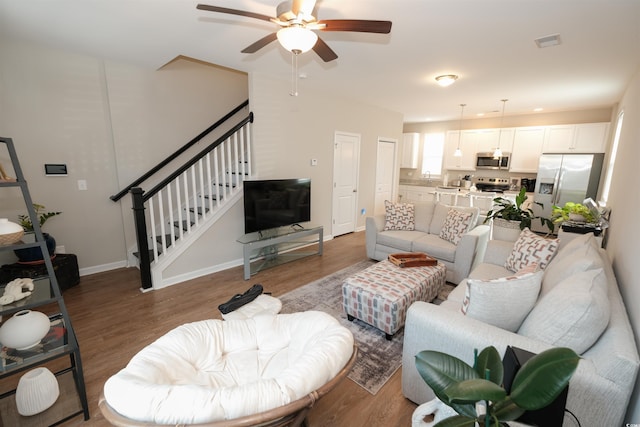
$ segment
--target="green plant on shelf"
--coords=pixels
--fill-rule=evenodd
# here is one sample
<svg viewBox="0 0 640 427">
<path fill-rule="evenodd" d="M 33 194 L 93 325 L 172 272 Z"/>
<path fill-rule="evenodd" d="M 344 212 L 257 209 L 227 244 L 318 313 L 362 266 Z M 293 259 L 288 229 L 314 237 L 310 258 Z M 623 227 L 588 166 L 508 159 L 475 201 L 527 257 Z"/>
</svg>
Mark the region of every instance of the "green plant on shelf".
<svg viewBox="0 0 640 427">
<path fill-rule="evenodd" d="M 592 211 L 583 204 L 570 202 L 566 202 L 562 207 L 554 205 L 552 209 L 552 218 L 555 223 L 559 223 L 573 220 L 576 218 L 584 219 L 584 222 L 591 223 L 597 222 L 598 218 L 594 215 Z"/>
<path fill-rule="evenodd" d="M 41 229 L 45 222 L 50 218 L 61 214 L 63 212 L 56 212 L 52 211 L 48 212 L 44 212 L 45 208 L 46 209 L 44 205 L 33 203 L 33 207 L 35 211 Z M 19 222 L 25 231 L 30 232 L 34 231 L 33 224 L 29 215 L 18 215 Z"/>
</svg>

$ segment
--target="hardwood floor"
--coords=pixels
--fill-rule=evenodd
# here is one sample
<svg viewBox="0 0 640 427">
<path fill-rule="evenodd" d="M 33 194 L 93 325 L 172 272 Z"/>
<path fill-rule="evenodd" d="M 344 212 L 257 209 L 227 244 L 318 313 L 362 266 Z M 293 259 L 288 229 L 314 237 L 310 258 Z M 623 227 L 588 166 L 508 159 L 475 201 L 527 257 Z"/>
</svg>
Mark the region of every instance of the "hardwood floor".
<svg viewBox="0 0 640 427">
<path fill-rule="evenodd" d="M 217 306 L 235 294 L 243 292 L 255 283 L 261 283 L 266 291 L 277 297 L 295 288 L 332 273 L 366 258 L 363 231 L 342 236 L 324 243 L 324 256 L 314 256 L 282 265 L 262 272 L 247 281 L 243 280 L 242 267 L 233 268 L 156 291 L 141 293 L 139 289 L 139 271 L 133 268 L 123 269 L 82 277 L 79 285 L 64 292 L 64 298 L 79 340 L 92 419 L 85 423 L 80 415 L 63 425 L 68 426 L 109 426 L 98 409 L 97 401 L 105 381 L 125 365 L 134 354 L 157 338 L 180 324 L 211 318 L 221 318 Z M 315 405 L 309 416 L 309 426 L 350 426 L 410 426 L 412 413 L 416 405 L 404 398 L 401 392 L 401 373 L 399 369 L 389 382 L 374 396 L 347 379 Z"/>
</svg>

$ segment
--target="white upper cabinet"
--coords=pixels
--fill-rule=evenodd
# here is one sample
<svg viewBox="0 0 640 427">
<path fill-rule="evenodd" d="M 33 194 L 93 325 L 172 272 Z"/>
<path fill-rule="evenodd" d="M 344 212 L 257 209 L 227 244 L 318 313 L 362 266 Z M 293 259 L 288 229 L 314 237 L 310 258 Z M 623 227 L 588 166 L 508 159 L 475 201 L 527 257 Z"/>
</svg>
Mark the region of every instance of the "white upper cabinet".
<svg viewBox="0 0 640 427">
<path fill-rule="evenodd" d="M 539 158 L 542 153 L 545 133 L 545 127 L 525 127 L 521 128 L 516 128 L 515 132 L 512 152 L 510 166 L 510 172 L 536 173 L 538 169 Z"/>
<path fill-rule="evenodd" d="M 458 146 L 460 131 L 448 131 L 446 135 L 443 160 L 443 170 L 455 170 L 474 171 L 475 169 L 477 148 L 475 135 L 466 131 L 463 131 L 460 139 L 460 149 L 462 152 L 462 157 L 455 157 L 454 154 Z"/>
<path fill-rule="evenodd" d="M 609 128 L 609 123 L 588 123 L 586 124 L 580 124 L 576 125 L 574 143 L 574 151 L 584 153 L 604 153 L 606 149 L 606 145 Z"/>
<path fill-rule="evenodd" d="M 512 128 L 505 128 L 503 129 L 491 129 L 468 131 L 464 131 L 474 135 L 476 142 L 476 146 L 477 152 L 494 152 L 498 147 L 504 152 L 511 152 L 513 143 L 515 130 Z M 498 144 L 498 138 L 500 141 Z"/>
<path fill-rule="evenodd" d="M 420 133 L 405 133 L 403 135 L 402 152 L 400 168 L 409 168 L 416 169 L 418 166 L 418 157 L 419 141 Z"/>
<path fill-rule="evenodd" d="M 544 139 L 543 152 L 548 153 L 601 153 L 605 152 L 606 144 L 606 140 L 608 133 L 609 123 L 589 123 L 585 124 L 548 126 L 546 130 Z"/>
</svg>

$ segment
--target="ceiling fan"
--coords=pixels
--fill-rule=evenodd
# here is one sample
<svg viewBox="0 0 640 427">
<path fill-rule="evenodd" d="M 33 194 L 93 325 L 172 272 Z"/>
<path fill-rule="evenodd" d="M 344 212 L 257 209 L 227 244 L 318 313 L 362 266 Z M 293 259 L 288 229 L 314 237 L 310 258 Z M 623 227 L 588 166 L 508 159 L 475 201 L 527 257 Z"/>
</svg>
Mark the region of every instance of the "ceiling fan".
<svg viewBox="0 0 640 427">
<path fill-rule="evenodd" d="M 197 9 L 221 13 L 232 14 L 272 22 L 281 27 L 277 32 L 271 33 L 242 50 L 243 53 L 254 53 L 277 39 L 284 48 L 296 54 L 302 53 L 312 49 L 323 61 L 328 62 L 334 60 L 339 56 L 320 38 L 311 30 L 330 31 L 343 31 L 389 34 L 392 25 L 392 21 L 341 19 L 318 20 L 312 13 L 315 6 L 316 0 L 291 0 L 280 3 L 276 9 L 277 18 L 271 17 L 266 15 L 240 10 L 202 4 L 197 4 Z"/>
</svg>

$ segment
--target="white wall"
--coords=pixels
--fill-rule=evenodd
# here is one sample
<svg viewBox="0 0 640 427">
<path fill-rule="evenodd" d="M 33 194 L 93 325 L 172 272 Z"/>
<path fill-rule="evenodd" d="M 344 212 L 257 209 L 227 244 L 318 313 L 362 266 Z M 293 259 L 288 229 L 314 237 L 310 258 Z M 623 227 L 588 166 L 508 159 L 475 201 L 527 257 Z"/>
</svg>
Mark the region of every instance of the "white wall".
<svg viewBox="0 0 640 427">
<path fill-rule="evenodd" d="M 82 274 L 123 266 L 126 260 L 126 249 L 132 245 L 133 227 L 128 196 L 121 204 L 112 202 L 109 197 L 181 145 L 185 143 L 236 106 L 248 98 L 247 74 L 180 59 L 158 71 L 140 68 L 39 46 L 0 40 L 0 127 L 3 136 L 13 138 L 23 171 L 28 182 L 33 200 L 63 214 L 50 220 L 45 227 L 68 252 L 77 254 Z M 1 191 L 0 196 L 0 215 L 14 219 L 26 210 L 18 191 Z M 44 163 L 66 163 L 69 171 L 68 177 L 44 177 Z M 79 191 L 76 182 L 81 179 L 87 181 L 88 191 Z M 9 158 L 0 150 L 0 162 L 7 167 Z M 14 259 L 0 261 L 13 263 Z"/>
<path fill-rule="evenodd" d="M 373 212 L 374 202 L 376 154 L 378 136 L 400 140 L 402 131 L 402 114 L 359 103 L 355 101 L 327 95 L 320 87 L 315 87 L 307 80 L 300 82 L 299 97 L 290 97 L 290 82 L 287 74 L 283 77 L 254 73 L 249 76 L 250 86 L 250 106 L 255 118 L 252 129 L 252 139 L 254 143 L 253 160 L 255 178 L 311 178 L 312 226 L 323 225 L 325 237 L 331 237 L 333 165 L 333 143 L 336 130 L 361 134 L 361 146 L 359 176 L 357 228 L 364 228 L 365 216 L 358 214 L 363 207 L 368 213 Z M 165 276 L 171 282 L 175 281 L 172 277 L 185 279 L 185 272 L 193 271 L 194 277 L 241 263 L 242 245 L 235 240 L 244 233 L 243 211 L 242 204 L 238 203 L 224 218 L 205 234 L 189 253 L 182 256 L 167 269 Z M 313 157 L 318 160 L 318 166 L 311 166 L 310 161 Z"/>
<path fill-rule="evenodd" d="M 640 71 L 639 69 L 628 87 L 612 119 L 612 125 L 620 110 L 624 112 L 624 118 L 608 203 L 611 208 L 611 224 L 608 234 L 607 251 L 612 261 L 619 285 L 635 334 L 636 345 L 640 344 L 640 312 L 638 304 L 640 300 L 640 265 L 639 261 L 640 245 L 640 229 L 638 222 L 640 207 L 640 199 L 638 189 L 640 185 L 640 174 L 638 174 L 638 162 L 640 158 Z M 630 423 L 640 423 L 640 388 L 636 384 L 625 422 Z"/>
</svg>

